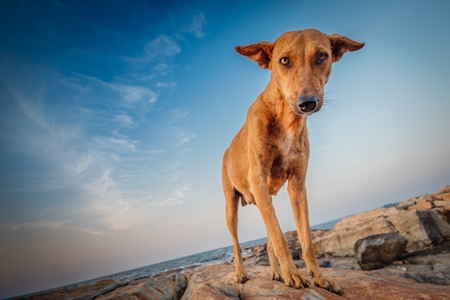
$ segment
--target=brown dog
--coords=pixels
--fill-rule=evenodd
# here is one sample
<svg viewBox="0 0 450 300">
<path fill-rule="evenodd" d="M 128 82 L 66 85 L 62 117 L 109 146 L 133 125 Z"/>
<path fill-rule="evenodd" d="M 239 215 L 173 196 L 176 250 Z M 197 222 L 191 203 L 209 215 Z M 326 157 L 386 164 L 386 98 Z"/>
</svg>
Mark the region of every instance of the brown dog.
<svg viewBox="0 0 450 300">
<path fill-rule="evenodd" d="M 283 33 L 274 43 L 263 42 L 246 46 L 237 46 L 236 51 L 258 63 L 261 68 L 272 70 L 271 81 L 249 109 L 245 123 L 224 154 L 222 176 L 224 193 L 226 200 L 226 220 L 233 240 L 237 283 L 245 283 L 249 278 L 243 266 L 242 252 L 239 244 L 237 230 L 238 204 L 240 199 L 243 207 L 247 204 L 256 204 L 264 221 L 268 235 L 268 252 L 273 279 L 283 281 L 288 285 L 298 288 L 308 287 L 310 283 L 299 272 L 290 254 L 288 246 L 278 222 L 272 202 L 272 195 L 276 195 L 287 180 L 288 189 L 297 230 L 300 239 L 304 261 L 315 285 L 339 294 L 343 291 L 331 280 L 324 278 L 318 265 L 313 247 L 308 216 L 308 210 L 305 180 L 309 155 L 309 145 L 306 120 L 309 115 L 320 110 L 324 100 L 324 86 L 327 82 L 331 72 L 333 62 L 340 60 L 344 53 L 361 49 L 364 44 L 336 34 L 328 35 L 313 29 Z"/>
</svg>

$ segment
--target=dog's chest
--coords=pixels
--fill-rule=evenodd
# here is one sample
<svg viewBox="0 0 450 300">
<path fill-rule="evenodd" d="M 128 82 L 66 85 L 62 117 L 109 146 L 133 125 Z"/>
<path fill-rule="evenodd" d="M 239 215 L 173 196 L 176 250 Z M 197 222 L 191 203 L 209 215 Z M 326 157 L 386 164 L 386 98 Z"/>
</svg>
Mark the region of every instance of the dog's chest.
<svg viewBox="0 0 450 300">
<path fill-rule="evenodd" d="M 293 159 L 298 155 L 298 135 L 291 131 L 288 131 L 285 136 L 283 140 L 282 138 L 278 146 L 281 151 L 281 155 L 288 160 Z"/>
<path fill-rule="evenodd" d="M 284 184 L 294 173 L 298 166 L 298 165 L 302 163 L 299 158 L 301 154 L 301 146 L 299 142 L 299 136 L 294 132 L 287 132 L 285 136 L 279 140 L 275 148 L 276 149 L 273 155 L 273 160 L 269 175 L 268 182 L 269 191 L 273 195 L 277 194 L 279 190 Z"/>
</svg>

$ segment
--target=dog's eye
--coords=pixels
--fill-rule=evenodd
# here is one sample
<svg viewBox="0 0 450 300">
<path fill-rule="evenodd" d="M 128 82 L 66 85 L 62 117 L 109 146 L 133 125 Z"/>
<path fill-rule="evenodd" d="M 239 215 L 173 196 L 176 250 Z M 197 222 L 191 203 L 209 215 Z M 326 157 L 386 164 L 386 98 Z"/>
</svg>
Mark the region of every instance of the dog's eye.
<svg viewBox="0 0 450 300">
<path fill-rule="evenodd" d="M 324 52 L 320 52 L 322 53 L 318 53 L 318 55 L 316 57 L 316 63 L 318 64 L 324 61 L 328 58 L 328 54 Z"/>
<path fill-rule="evenodd" d="M 284 57 L 280 59 L 280 62 L 282 65 L 289 66 L 291 63 L 289 59 L 290 58 Z"/>
</svg>

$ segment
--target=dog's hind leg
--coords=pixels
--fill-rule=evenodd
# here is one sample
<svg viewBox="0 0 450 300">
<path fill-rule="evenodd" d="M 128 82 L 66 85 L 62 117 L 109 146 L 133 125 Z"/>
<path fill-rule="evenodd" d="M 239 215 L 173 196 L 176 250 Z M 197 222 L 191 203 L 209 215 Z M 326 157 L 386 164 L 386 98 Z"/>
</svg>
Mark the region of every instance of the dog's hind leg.
<svg viewBox="0 0 450 300">
<path fill-rule="evenodd" d="M 242 252 L 239 242 L 238 235 L 238 211 L 239 197 L 236 195 L 231 195 L 226 201 L 226 215 L 227 225 L 229 230 L 232 237 L 234 248 L 234 254 L 236 273 L 236 281 L 239 283 L 244 283 L 248 280 L 248 276 L 245 270 L 243 265 Z"/>
<path fill-rule="evenodd" d="M 228 228 L 232 237 L 234 248 L 234 255 L 236 274 L 236 281 L 239 283 L 244 283 L 248 280 L 248 276 L 245 270 L 243 265 L 242 252 L 239 242 L 238 235 L 238 207 L 240 195 L 234 188 L 229 181 L 229 180 L 225 173 L 223 176 L 223 184 L 224 192 L 226 200 L 226 219 Z"/>
<path fill-rule="evenodd" d="M 269 233 L 267 233 L 268 238 L 267 249 L 269 259 L 271 267 L 272 275 L 272 279 L 275 280 L 279 281 L 283 281 L 283 279 L 280 267 L 278 261 L 274 252 L 272 243 L 269 236 Z"/>
</svg>

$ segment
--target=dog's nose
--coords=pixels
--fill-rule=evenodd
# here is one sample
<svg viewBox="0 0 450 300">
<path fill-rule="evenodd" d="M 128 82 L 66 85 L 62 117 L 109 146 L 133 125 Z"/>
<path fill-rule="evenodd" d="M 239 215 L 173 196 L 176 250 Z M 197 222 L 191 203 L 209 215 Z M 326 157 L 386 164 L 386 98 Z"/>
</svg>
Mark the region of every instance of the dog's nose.
<svg viewBox="0 0 450 300">
<path fill-rule="evenodd" d="M 309 95 L 305 96 L 302 96 L 298 98 L 297 102 L 298 106 L 303 113 L 308 113 L 313 111 L 316 109 L 318 102 L 318 97 L 313 95 Z"/>
</svg>

